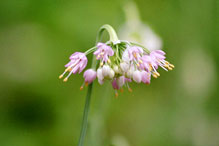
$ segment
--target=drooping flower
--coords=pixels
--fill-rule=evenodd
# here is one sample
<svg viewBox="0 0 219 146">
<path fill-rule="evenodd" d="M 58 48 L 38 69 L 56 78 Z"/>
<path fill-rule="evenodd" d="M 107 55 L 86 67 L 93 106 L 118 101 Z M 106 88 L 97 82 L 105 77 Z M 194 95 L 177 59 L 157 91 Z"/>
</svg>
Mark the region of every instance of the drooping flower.
<svg viewBox="0 0 219 146">
<path fill-rule="evenodd" d="M 155 61 L 154 62 L 158 63 L 156 64 L 158 65 L 163 68 L 163 69 L 167 71 L 167 69 L 170 70 L 172 70 L 174 67 L 175 66 L 169 63 L 169 62 L 164 59 L 166 58 L 165 55 L 166 53 L 164 51 L 160 50 L 154 50 L 156 51 L 152 51 L 150 54 L 151 58 Z"/>
<path fill-rule="evenodd" d="M 133 47 L 128 48 L 128 53 L 130 61 L 131 60 L 138 60 L 141 56 L 142 52 L 143 54 L 143 49 L 142 48 L 137 46 L 133 46 Z"/>
<path fill-rule="evenodd" d="M 65 65 L 66 68 L 64 72 L 62 72 L 64 73 L 60 75 L 59 78 L 62 78 L 65 74 L 67 71 L 71 71 L 70 72 L 64 80 L 66 82 L 71 74 L 73 73 L 74 74 L 78 72 L 79 73 L 81 73 L 86 66 L 87 64 L 87 60 L 88 62 L 86 55 L 85 57 L 85 53 L 77 52 L 75 52 L 75 53 L 71 55 L 69 59 L 70 59 L 70 62 Z"/>
<path fill-rule="evenodd" d="M 172 70 L 174 67 L 175 66 L 169 63 L 169 62 L 165 60 L 166 56 L 165 58 L 165 52 L 161 50 L 154 50 L 156 51 L 152 51 L 149 55 L 144 55 L 142 58 L 143 63 L 142 63 L 140 67 L 143 69 L 152 73 L 153 77 L 157 78 L 157 77 L 161 75 L 157 72 L 158 66 L 162 67 L 164 70 L 169 71 L 167 70 Z"/>
<path fill-rule="evenodd" d="M 95 80 L 97 75 L 96 71 L 93 70 L 95 69 L 89 69 L 85 71 L 83 76 L 85 80 L 85 84 L 89 84 Z"/>
<path fill-rule="evenodd" d="M 107 45 L 104 43 L 98 43 L 97 46 L 98 49 L 92 54 L 96 55 L 96 59 L 99 60 L 101 60 L 106 63 L 108 60 L 109 56 L 113 56 L 114 54 L 114 52 L 111 47 Z"/>
</svg>

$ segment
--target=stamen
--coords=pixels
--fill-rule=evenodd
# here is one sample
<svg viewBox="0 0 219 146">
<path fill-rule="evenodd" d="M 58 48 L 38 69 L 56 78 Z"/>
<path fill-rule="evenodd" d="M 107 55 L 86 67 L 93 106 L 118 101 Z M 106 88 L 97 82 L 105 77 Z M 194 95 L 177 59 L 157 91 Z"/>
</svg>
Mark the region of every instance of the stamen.
<svg viewBox="0 0 219 146">
<path fill-rule="evenodd" d="M 157 75 L 153 73 L 152 77 L 153 76 L 155 78 L 157 78 Z"/>
<path fill-rule="evenodd" d="M 62 81 L 67 82 L 68 78 L 67 77 Z"/>
<path fill-rule="evenodd" d="M 152 67 L 150 63 L 149 68 L 150 73 L 152 71 Z"/>
<path fill-rule="evenodd" d="M 167 68 L 170 66 L 167 64 L 165 64 L 164 67 Z"/>
<path fill-rule="evenodd" d="M 164 65 L 163 64 L 159 63 L 159 66 L 162 67 L 164 70 L 169 71 L 165 67 L 166 64 Z M 167 66 L 169 66 L 167 65 Z M 167 67 L 168 68 L 168 67 Z"/>
<path fill-rule="evenodd" d="M 157 72 L 154 66 L 152 66 L 152 67 L 155 73 L 156 72 Z"/>
<path fill-rule="evenodd" d="M 128 88 L 128 91 L 130 92 L 134 91 L 129 87 L 129 84 L 127 82 L 126 84 Z"/>
<path fill-rule="evenodd" d="M 63 75 L 62 73 L 59 77 L 60 80 L 63 76 Z"/>
<path fill-rule="evenodd" d="M 69 71 L 71 68 L 72 67 L 69 67 L 65 69 L 65 72 Z"/>
<path fill-rule="evenodd" d="M 173 68 L 169 67 L 168 68 L 169 70 L 173 70 Z"/>
<path fill-rule="evenodd" d="M 139 60 L 139 63 L 142 64 L 144 62 L 141 60 Z"/>
<path fill-rule="evenodd" d="M 60 80 L 65 74 L 68 70 L 66 69 L 59 77 Z"/>
<path fill-rule="evenodd" d="M 154 73 L 158 76 L 159 76 L 161 75 L 157 72 Z"/>
<path fill-rule="evenodd" d="M 85 86 L 87 87 L 88 86 L 88 82 L 85 82 Z"/>
<path fill-rule="evenodd" d="M 134 58 L 137 58 L 137 54 L 134 52 L 133 54 Z"/>
<path fill-rule="evenodd" d="M 84 81 L 80 88 L 80 90 L 83 90 L 85 82 L 84 84 Z"/>
<path fill-rule="evenodd" d="M 166 64 L 171 64 L 167 61 L 165 61 Z"/>
<path fill-rule="evenodd" d="M 107 61 L 110 65 L 111 62 L 109 58 Z"/>
<path fill-rule="evenodd" d="M 168 65 L 172 68 L 176 67 L 172 64 L 170 64 Z"/>
<path fill-rule="evenodd" d="M 118 96 L 118 92 L 116 90 L 115 92 L 115 98 L 119 97 Z"/>
<path fill-rule="evenodd" d="M 122 94 L 124 92 L 123 88 L 121 88 L 120 91 Z"/>
</svg>

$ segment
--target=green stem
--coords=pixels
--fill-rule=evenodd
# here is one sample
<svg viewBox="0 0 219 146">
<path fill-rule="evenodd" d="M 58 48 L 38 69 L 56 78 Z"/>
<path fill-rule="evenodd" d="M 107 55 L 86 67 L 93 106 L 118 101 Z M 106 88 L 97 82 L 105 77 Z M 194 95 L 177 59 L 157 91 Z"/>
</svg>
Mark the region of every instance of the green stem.
<svg viewBox="0 0 219 146">
<path fill-rule="evenodd" d="M 111 26 L 107 24 L 103 25 L 99 30 L 99 32 L 97 36 L 97 41 L 101 40 L 102 35 L 104 30 L 106 30 L 109 34 L 110 38 L 110 42 L 111 40 L 113 42 L 118 40 L 118 37 L 115 31 L 112 26 Z"/>
<path fill-rule="evenodd" d="M 91 83 L 88 87 L 86 98 L 84 110 L 82 122 L 82 125 L 81 132 L 78 144 L 78 146 L 83 146 L 84 144 L 84 142 L 86 134 L 88 122 L 88 118 L 90 103 L 92 91 L 93 83 Z M 107 25 L 103 25 L 100 29 L 98 33 L 96 43 L 98 43 L 101 39 L 103 31 L 105 30 L 109 33 L 110 39 L 110 41 L 117 41 L 118 39 L 117 35 L 115 31 L 111 26 L 106 24 Z M 96 62 L 97 62 L 95 57 L 93 55 L 92 65 L 91 69 L 92 67 L 95 71 L 96 69 Z M 87 52 L 85 53 L 87 53 L 91 52 L 89 51 Z M 90 49 L 91 50 L 94 48 Z"/>
<path fill-rule="evenodd" d="M 84 141 L 86 134 L 87 127 L 88 121 L 89 108 L 90 104 L 92 90 L 93 84 L 91 83 L 88 87 L 86 99 L 84 110 L 83 117 L 82 126 L 81 133 L 79 141 L 78 146 L 82 146 L 84 145 Z"/>
</svg>

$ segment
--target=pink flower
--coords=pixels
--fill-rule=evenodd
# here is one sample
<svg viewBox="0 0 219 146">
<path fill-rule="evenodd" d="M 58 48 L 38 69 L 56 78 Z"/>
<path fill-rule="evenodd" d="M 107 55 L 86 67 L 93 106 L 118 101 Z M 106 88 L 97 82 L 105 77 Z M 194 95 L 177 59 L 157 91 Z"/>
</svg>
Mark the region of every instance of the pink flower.
<svg viewBox="0 0 219 146">
<path fill-rule="evenodd" d="M 156 78 L 161 75 L 157 72 L 158 66 L 162 67 L 164 70 L 168 71 L 168 69 L 171 70 L 174 68 L 174 65 L 170 64 L 169 62 L 165 60 L 166 56 L 165 58 L 165 52 L 164 52 L 161 50 L 154 50 L 156 51 L 152 51 L 149 55 L 145 55 L 142 57 L 141 58 L 143 63 L 140 66 L 140 67 L 142 70 L 146 70 L 147 72 L 151 72 L 153 76 L 154 77 Z"/>
<path fill-rule="evenodd" d="M 93 69 L 89 69 L 85 71 L 83 76 L 85 80 L 85 84 L 89 84 L 93 82 L 96 78 L 97 74 L 96 71 L 93 70 Z"/>
<path fill-rule="evenodd" d="M 139 59 L 141 54 L 143 54 L 143 49 L 140 47 L 134 46 L 129 48 L 128 47 L 128 51 L 129 59 L 132 60 L 138 60 Z"/>
<path fill-rule="evenodd" d="M 59 78 L 62 78 L 67 71 L 71 71 L 70 72 L 66 78 L 65 77 L 64 81 L 67 81 L 69 77 L 72 73 L 74 74 L 78 72 L 78 73 L 82 72 L 85 67 L 86 67 L 87 63 L 87 60 L 88 62 L 86 55 L 84 53 L 78 52 L 76 52 L 70 56 L 70 62 L 65 65 L 65 67 L 67 67 L 63 74 L 60 75 Z"/>
<path fill-rule="evenodd" d="M 111 47 L 107 45 L 104 43 L 98 43 L 97 46 L 98 49 L 92 54 L 96 55 L 96 59 L 99 60 L 104 60 L 102 61 L 107 62 L 109 58 L 109 56 L 113 56 L 114 54 L 114 52 Z"/>
<path fill-rule="evenodd" d="M 143 62 L 140 66 L 141 69 L 145 69 L 147 71 L 151 71 L 153 68 L 156 69 L 158 68 L 158 65 L 154 59 L 149 55 L 145 55 L 141 58 Z"/>
<path fill-rule="evenodd" d="M 150 72 L 142 71 L 141 74 L 141 79 L 143 83 L 150 84 L 151 77 L 151 73 Z"/>
</svg>

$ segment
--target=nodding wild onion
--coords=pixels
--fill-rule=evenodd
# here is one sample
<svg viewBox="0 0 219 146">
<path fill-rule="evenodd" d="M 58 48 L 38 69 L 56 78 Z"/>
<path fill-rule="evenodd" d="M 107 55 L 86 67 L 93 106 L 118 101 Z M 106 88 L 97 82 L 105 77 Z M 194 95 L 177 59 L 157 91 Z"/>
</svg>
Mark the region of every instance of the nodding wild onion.
<svg viewBox="0 0 219 146">
<path fill-rule="evenodd" d="M 89 49 L 84 52 L 77 52 L 73 53 L 70 57 L 70 61 L 65 65 L 66 69 L 59 77 L 60 79 L 64 77 L 67 72 L 69 72 L 63 81 L 66 82 L 71 74 L 81 73 L 85 68 L 87 64 L 88 60 L 86 56 L 92 53 L 93 57 L 92 67 L 86 70 L 83 75 L 84 79 L 84 84 L 80 87 L 81 91 L 85 86 L 83 85 L 88 86 L 88 90 L 86 100 L 82 125 L 81 133 L 78 146 L 83 146 L 86 133 L 90 100 L 92 90 L 92 86 L 93 82 L 96 78 L 101 85 L 108 80 L 112 82 L 112 86 L 115 91 L 115 96 L 118 97 L 118 90 L 121 90 L 123 93 L 123 87 L 127 87 L 129 92 L 133 92 L 128 83 L 131 82 L 150 84 L 151 76 L 157 79 L 160 75 L 157 70 L 159 66 L 167 71 L 173 69 L 174 65 L 165 60 L 166 59 L 164 51 L 160 50 L 149 51 L 148 49 L 143 46 L 139 44 L 123 40 L 119 40 L 115 31 L 110 25 L 106 24 L 101 27 L 98 33 L 97 38 L 97 42 L 95 46 Z M 109 41 L 105 42 L 100 42 L 100 39 L 104 30 L 106 30 L 110 37 Z"/>
</svg>

